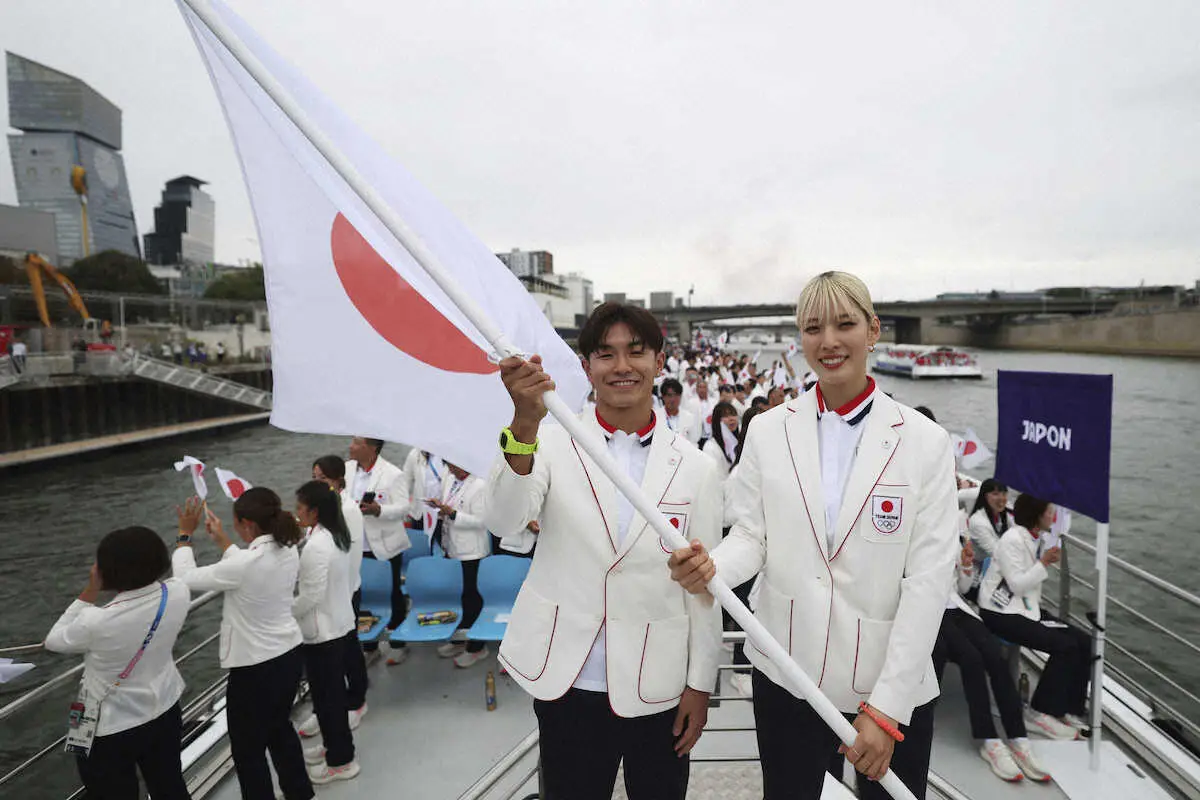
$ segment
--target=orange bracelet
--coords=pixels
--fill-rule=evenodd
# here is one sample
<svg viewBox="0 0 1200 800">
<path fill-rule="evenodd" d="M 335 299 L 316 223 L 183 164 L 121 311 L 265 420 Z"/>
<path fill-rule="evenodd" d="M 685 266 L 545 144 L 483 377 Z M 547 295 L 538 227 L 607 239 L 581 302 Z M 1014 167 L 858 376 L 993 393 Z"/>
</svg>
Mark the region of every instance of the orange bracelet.
<svg viewBox="0 0 1200 800">
<path fill-rule="evenodd" d="M 889 722 L 881 716 L 865 702 L 860 702 L 859 711 L 865 714 L 886 733 L 898 743 L 903 742 L 906 736 Z"/>
</svg>

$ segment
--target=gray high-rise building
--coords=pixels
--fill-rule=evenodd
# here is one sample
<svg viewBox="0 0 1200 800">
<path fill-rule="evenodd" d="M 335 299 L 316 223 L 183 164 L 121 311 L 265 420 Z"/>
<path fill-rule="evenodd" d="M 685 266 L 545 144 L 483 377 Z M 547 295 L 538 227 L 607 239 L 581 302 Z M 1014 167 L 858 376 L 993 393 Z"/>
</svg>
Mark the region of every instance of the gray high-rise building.
<svg viewBox="0 0 1200 800">
<path fill-rule="evenodd" d="M 650 309 L 657 310 L 670 309 L 673 305 L 673 292 L 666 291 L 660 292 L 650 292 Z"/>
<path fill-rule="evenodd" d="M 215 218 L 215 204 L 212 198 L 200 188 L 206 182 L 190 176 L 180 176 L 166 183 L 160 204 L 155 210 L 155 232 L 144 236 L 146 261 L 153 264 L 166 265 L 188 264 L 197 265 L 212 263 L 214 256 Z"/>
<path fill-rule="evenodd" d="M 124 164 L 121 154 L 121 110 L 81 80 L 8 52 L 7 65 L 10 126 L 24 132 L 8 136 L 19 205 L 49 212 L 55 216 L 59 258 L 64 266 L 88 254 L 110 249 L 141 256 Z M 81 181 L 72 181 L 75 167 L 82 168 Z"/>
</svg>

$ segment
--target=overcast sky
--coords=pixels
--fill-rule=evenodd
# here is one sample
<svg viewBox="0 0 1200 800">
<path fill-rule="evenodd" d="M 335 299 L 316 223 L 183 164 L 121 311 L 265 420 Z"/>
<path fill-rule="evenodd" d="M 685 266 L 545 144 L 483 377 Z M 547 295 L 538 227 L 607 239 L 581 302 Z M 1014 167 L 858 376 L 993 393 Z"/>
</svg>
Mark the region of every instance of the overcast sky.
<svg viewBox="0 0 1200 800">
<path fill-rule="evenodd" d="M 228 0 L 229 4 L 431 189 L 491 248 L 550 249 L 558 271 L 584 271 L 601 291 L 696 290 L 696 303 L 791 299 L 812 273 L 837 266 L 861 274 L 877 299 L 919 298 L 945 291 L 1034 288 L 1058 284 L 1194 283 L 1200 269 L 1200 3 L 1112 0 L 983 3 L 477 2 L 362 0 L 341 4 L 276 0 Z M 163 182 L 184 172 L 207 180 L 217 208 L 217 258 L 226 262 L 259 257 L 253 217 L 220 108 L 182 18 L 168 0 L 8 0 L 0 4 L 0 47 L 80 77 L 123 109 L 125 159 L 140 231 L 149 231 Z M 0 164 L 0 203 L 16 203 L 7 143 Z M 0 112 L 7 128 L 7 90 L 0 84 Z"/>
</svg>

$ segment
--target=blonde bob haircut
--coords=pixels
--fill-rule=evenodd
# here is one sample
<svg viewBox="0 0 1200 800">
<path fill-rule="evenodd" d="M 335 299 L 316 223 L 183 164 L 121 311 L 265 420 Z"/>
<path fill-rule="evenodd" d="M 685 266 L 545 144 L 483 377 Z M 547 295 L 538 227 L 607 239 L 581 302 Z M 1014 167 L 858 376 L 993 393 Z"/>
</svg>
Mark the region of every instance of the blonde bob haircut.
<svg viewBox="0 0 1200 800">
<path fill-rule="evenodd" d="M 814 322 L 823 325 L 829 320 L 846 311 L 852 312 L 856 310 L 864 314 L 864 321 L 869 325 L 875 317 L 874 307 L 868 289 L 861 279 L 849 273 L 840 271 L 827 271 L 816 276 L 805 285 L 797 301 L 796 324 L 802 332 L 806 326 Z"/>
</svg>

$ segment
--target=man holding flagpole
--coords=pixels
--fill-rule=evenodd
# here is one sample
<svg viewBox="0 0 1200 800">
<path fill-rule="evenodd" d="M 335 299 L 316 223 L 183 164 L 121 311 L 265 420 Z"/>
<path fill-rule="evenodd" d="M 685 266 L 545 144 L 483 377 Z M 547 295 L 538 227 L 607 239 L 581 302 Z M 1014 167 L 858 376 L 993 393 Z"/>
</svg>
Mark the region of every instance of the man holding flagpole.
<svg viewBox="0 0 1200 800">
<path fill-rule="evenodd" d="M 689 595 L 672 582 L 664 564 L 668 547 L 563 427 L 541 427 L 546 408 L 541 395 L 554 387 L 538 356 L 502 360 L 500 374 L 516 408 L 511 425 L 500 433 L 502 454 L 491 473 L 486 517 L 489 528 L 514 548 L 531 519 L 541 519 L 536 555 L 516 602 L 499 657 L 511 676 L 532 696 L 539 725 L 542 773 L 547 800 L 597 800 L 611 798 L 618 765 L 624 763 L 625 786 L 630 800 L 682 799 L 687 795 L 688 755 L 706 723 L 708 696 L 716 681 L 721 629 L 719 607 L 708 598 Z M 597 308 L 580 332 L 579 347 L 596 396 L 596 409 L 582 422 L 684 536 L 710 546 L 720 540 L 722 512 L 720 484 L 710 460 L 668 426 L 652 406 L 652 384 L 664 361 L 662 331 L 651 313 L 633 306 L 605 303 Z"/>
</svg>

